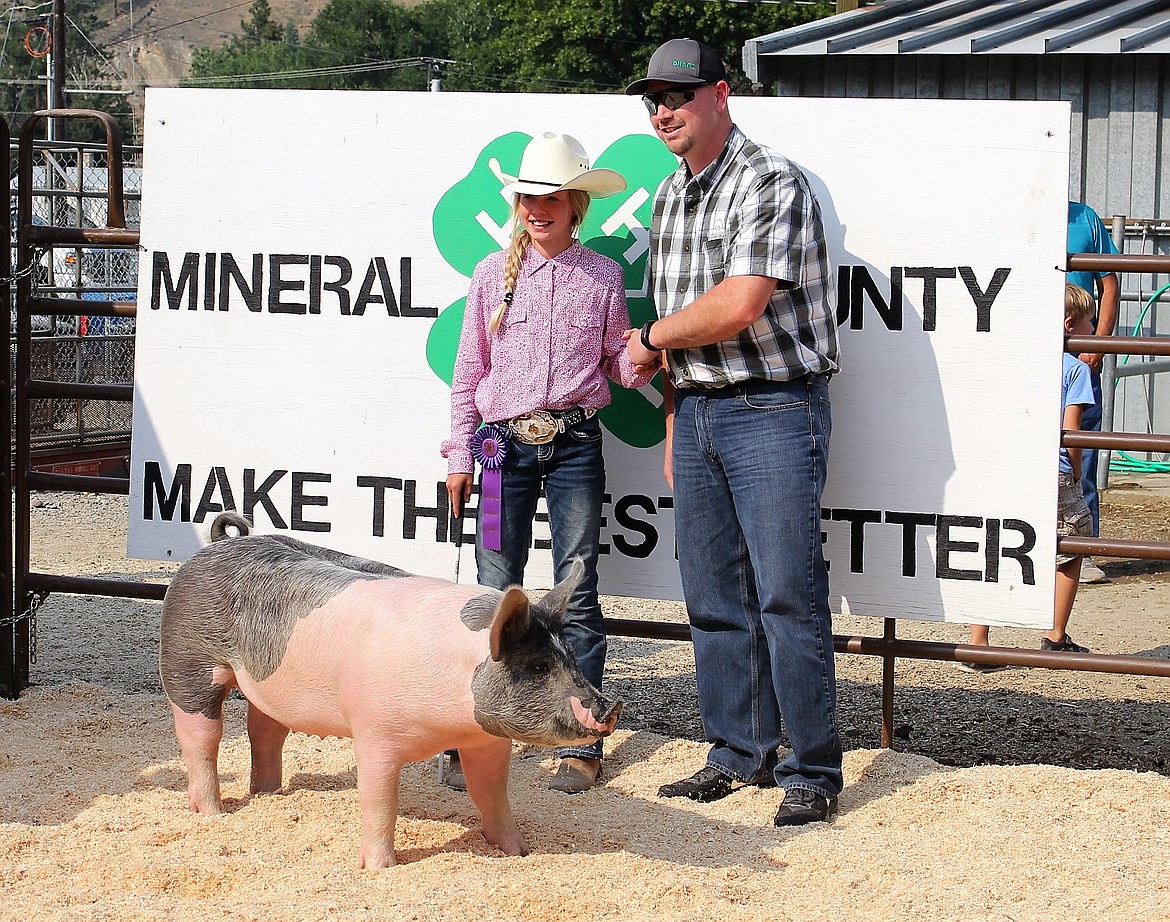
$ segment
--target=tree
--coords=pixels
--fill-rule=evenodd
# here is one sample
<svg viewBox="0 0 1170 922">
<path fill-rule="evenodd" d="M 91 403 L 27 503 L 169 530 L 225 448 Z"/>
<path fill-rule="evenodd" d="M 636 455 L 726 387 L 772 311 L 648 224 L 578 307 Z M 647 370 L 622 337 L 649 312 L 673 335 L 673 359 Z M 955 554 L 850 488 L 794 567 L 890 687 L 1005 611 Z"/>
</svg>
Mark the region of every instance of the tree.
<svg viewBox="0 0 1170 922">
<path fill-rule="evenodd" d="M 407 8 L 386 0 L 332 0 L 315 19 L 304 44 L 312 49 L 310 57 L 318 61 L 320 66 L 353 66 L 418 58 L 425 55 L 432 42 L 423 33 L 417 8 Z M 336 88 L 357 89 L 423 89 L 426 84 L 425 68 L 414 67 L 356 72 L 337 76 L 332 83 Z"/>
<path fill-rule="evenodd" d="M 450 89 L 525 92 L 602 92 L 618 90 L 642 75 L 654 48 L 668 38 L 690 35 L 701 39 L 722 51 L 734 92 L 743 93 L 753 89 L 742 69 L 742 45 L 748 39 L 832 14 L 833 3 L 746 3 L 723 0 L 565 0 L 552 5 L 543 0 L 428 0 L 408 8 L 390 0 L 332 0 L 316 17 L 300 45 L 284 41 L 272 22 L 268 0 L 255 0 L 244 36 L 219 49 L 200 49 L 195 55 L 191 73 L 197 78 L 235 76 L 228 85 L 272 85 L 348 89 L 424 89 L 428 83 L 426 66 L 391 64 L 428 57 L 455 61 L 445 73 L 444 86 Z M 331 68 L 331 73 L 276 80 L 254 75 Z"/>
<path fill-rule="evenodd" d="M 250 18 L 241 21 L 242 34 L 234 37 L 223 47 L 197 49 L 193 54 L 191 74 L 197 78 L 214 78 L 245 75 L 237 80 L 224 80 L 218 85 L 233 86 L 252 86 L 258 83 L 247 75 L 287 72 L 301 67 L 295 27 L 291 29 L 292 42 L 287 31 L 273 20 L 269 0 L 254 0 L 250 8 Z"/>
<path fill-rule="evenodd" d="M 284 39 L 284 29 L 272 19 L 271 8 L 268 0 L 254 0 L 250 8 L 250 19 L 241 21 L 244 43 L 255 44 L 270 41 L 279 41 Z"/>
<path fill-rule="evenodd" d="M 389 0 L 332 0 L 315 18 L 301 42 L 289 42 L 283 33 L 276 34 L 268 27 L 267 0 L 258 0 L 253 4 L 251 25 L 245 28 L 246 35 L 218 49 L 198 49 L 193 57 L 192 76 L 203 83 L 209 78 L 229 78 L 218 85 L 305 87 L 327 89 L 424 89 L 427 84 L 427 68 L 418 58 L 447 56 L 450 11 L 456 7 L 455 0 L 429 0 L 410 9 Z M 301 74 L 291 79 L 254 76 L 279 72 Z M 327 69 L 328 73 L 306 74 Z"/>
<path fill-rule="evenodd" d="M 752 87 L 742 69 L 742 45 L 748 39 L 833 14 L 833 4 L 755 3 L 709 0 L 562 0 L 554 6 L 538 0 L 470 0 L 461 18 L 471 32 L 480 31 L 476 41 L 463 43 L 450 55 L 460 63 L 452 69 L 450 84 L 453 88 L 541 92 L 592 92 L 617 90 L 643 75 L 653 49 L 669 38 L 688 36 L 698 38 L 722 51 L 734 92 L 748 92 Z"/>
</svg>

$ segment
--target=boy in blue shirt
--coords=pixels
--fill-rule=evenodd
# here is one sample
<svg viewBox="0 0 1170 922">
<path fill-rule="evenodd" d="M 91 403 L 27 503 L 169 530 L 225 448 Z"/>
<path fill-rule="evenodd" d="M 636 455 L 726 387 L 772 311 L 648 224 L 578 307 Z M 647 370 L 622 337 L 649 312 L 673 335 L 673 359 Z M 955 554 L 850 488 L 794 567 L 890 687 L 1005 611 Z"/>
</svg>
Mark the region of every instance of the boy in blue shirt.
<svg viewBox="0 0 1170 922">
<path fill-rule="evenodd" d="M 1093 535 L 1092 516 L 1086 501 L 1081 482 L 1082 461 L 1080 448 L 1063 447 L 1059 449 L 1057 532 L 1059 537 L 1088 537 Z M 1089 649 L 1074 642 L 1066 630 L 1075 600 L 1083 556 L 1058 553 L 1056 559 L 1055 605 L 1053 626 L 1041 640 L 1041 650 L 1086 653 Z M 1061 429 L 1068 431 L 1079 431 L 1085 410 L 1095 405 L 1089 366 L 1067 350 L 1063 355 L 1062 406 Z M 1086 290 L 1076 285 L 1066 283 L 1064 325 L 1066 335 L 1093 335 L 1094 300 Z M 970 628 L 970 644 L 989 646 L 989 626 L 973 624 Z M 1003 664 L 957 663 L 965 671 L 984 673 L 1003 669 Z"/>
<path fill-rule="evenodd" d="M 1080 481 L 1082 472 L 1082 449 L 1061 447 L 1059 465 L 1058 518 L 1058 537 L 1086 537 L 1095 535 L 1093 519 Z M 1058 553 L 1056 582 L 1054 626 L 1042 640 L 1041 649 L 1085 653 L 1090 651 L 1072 640 L 1066 629 L 1075 600 L 1083 556 Z M 1089 365 L 1065 351 L 1063 359 L 1062 404 L 1062 430 L 1080 431 L 1083 415 L 1096 404 Z M 1066 283 L 1065 312 L 1065 331 L 1067 335 L 1093 335 L 1095 304 L 1089 292 L 1079 286 Z"/>
</svg>

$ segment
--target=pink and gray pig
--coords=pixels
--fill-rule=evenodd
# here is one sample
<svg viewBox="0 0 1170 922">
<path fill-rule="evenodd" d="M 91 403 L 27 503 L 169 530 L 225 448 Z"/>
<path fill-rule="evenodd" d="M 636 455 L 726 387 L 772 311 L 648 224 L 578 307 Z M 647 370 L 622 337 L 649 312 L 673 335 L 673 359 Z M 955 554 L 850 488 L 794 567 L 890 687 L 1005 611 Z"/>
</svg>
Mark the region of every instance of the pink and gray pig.
<svg viewBox="0 0 1170 922">
<path fill-rule="evenodd" d="M 352 738 L 362 819 L 360 865 L 369 869 L 392 866 L 401 767 L 451 749 L 459 749 L 469 794 L 481 814 L 486 839 L 511 856 L 527 854 L 526 842 L 512 815 L 507 792 L 511 739 L 547 747 L 591 741 L 612 733 L 622 705 L 606 699 L 580 674 L 563 636 L 563 613 L 581 574 L 579 568 L 535 602 L 518 586 L 503 592 L 414 575 L 388 565 L 310 545 L 283 535 L 251 536 L 245 518 L 225 512 L 213 522 L 212 541 L 179 569 L 166 592 L 162 615 L 160 671 L 187 771 L 189 807 L 205 815 L 222 812 L 217 766 L 224 698 L 236 686 L 248 701 L 247 726 L 251 752 L 250 793 L 278 792 L 282 785 L 282 747 L 289 732 Z"/>
</svg>

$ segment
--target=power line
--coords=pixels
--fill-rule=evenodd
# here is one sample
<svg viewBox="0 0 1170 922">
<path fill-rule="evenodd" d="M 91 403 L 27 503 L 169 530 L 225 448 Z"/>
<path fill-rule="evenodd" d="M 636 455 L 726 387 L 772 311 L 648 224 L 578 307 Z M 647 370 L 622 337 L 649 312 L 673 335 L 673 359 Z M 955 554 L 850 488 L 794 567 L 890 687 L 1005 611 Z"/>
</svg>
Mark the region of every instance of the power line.
<svg viewBox="0 0 1170 922">
<path fill-rule="evenodd" d="M 431 59 L 411 58 L 373 62 L 363 64 L 345 65 L 301 70 L 238 74 L 194 78 L 190 77 L 183 79 L 187 85 L 204 85 L 245 80 L 288 80 L 324 76 L 336 76 L 349 74 L 391 70 L 405 67 L 427 65 Z"/>
<path fill-rule="evenodd" d="M 3 12 L 11 14 L 17 12 L 35 12 L 52 6 L 51 0 L 48 2 L 42 3 L 35 6 L 12 6 Z"/>
<path fill-rule="evenodd" d="M 581 81 L 559 80 L 521 75 L 498 74 L 484 73 L 456 66 L 447 68 L 448 74 L 454 74 L 473 78 L 500 86 L 521 84 L 526 87 L 530 87 L 534 85 L 542 85 L 555 90 L 573 89 L 581 86 Z M 621 89 L 625 84 L 596 83 L 595 86 L 600 89 Z"/>
<path fill-rule="evenodd" d="M 125 75 L 120 73 L 112 60 L 105 55 L 103 51 L 94 44 L 86 33 L 66 14 L 66 20 L 112 71 L 120 79 L 124 80 Z"/>
<path fill-rule="evenodd" d="M 243 1 L 230 6 L 169 24 L 149 31 L 136 33 L 121 39 L 112 40 L 108 45 L 114 45 L 128 42 L 182 25 L 201 19 L 206 18 L 246 6 L 251 6 L 252 0 L 243 0 Z"/>
<path fill-rule="evenodd" d="M 106 43 L 106 47 L 130 42 L 142 37 L 151 35 L 203 18 L 204 16 L 173 22 L 149 31 L 136 33 L 119 39 L 114 39 Z M 298 33 L 298 49 L 331 56 L 343 56 L 346 52 L 331 48 L 309 45 L 300 42 Z M 207 28 L 208 31 L 229 39 L 249 38 L 245 33 L 231 30 Z M 241 6 L 250 5 L 251 0 L 246 3 L 241 3 L 205 14 L 207 18 L 224 12 L 228 12 Z M 158 56 L 178 64 L 190 64 L 186 61 L 163 55 Z M 262 44 L 285 44 L 283 39 L 262 40 Z M 207 45 L 198 50 L 222 51 L 225 46 L 216 47 Z M 366 58 L 371 63 L 379 63 L 374 59 Z M 313 19 L 307 25 L 311 27 Z"/>
</svg>

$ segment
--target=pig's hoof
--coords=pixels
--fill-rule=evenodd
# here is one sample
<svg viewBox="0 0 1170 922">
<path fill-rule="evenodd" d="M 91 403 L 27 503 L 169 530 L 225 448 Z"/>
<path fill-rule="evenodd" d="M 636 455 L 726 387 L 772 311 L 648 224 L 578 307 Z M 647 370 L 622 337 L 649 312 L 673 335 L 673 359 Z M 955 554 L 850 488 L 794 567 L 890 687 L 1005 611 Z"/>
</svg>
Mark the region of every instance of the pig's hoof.
<svg viewBox="0 0 1170 922">
<path fill-rule="evenodd" d="M 364 848 L 359 855 L 359 870 L 379 870 L 391 867 L 395 867 L 397 863 L 393 850 L 386 851 L 382 850 L 371 850 L 368 854 Z"/>
<path fill-rule="evenodd" d="M 590 789 L 597 781 L 600 771 L 601 759 L 586 759 L 574 757 L 567 757 L 562 759 L 559 767 L 549 783 L 550 790 L 572 794 L 581 793 Z"/>
</svg>

